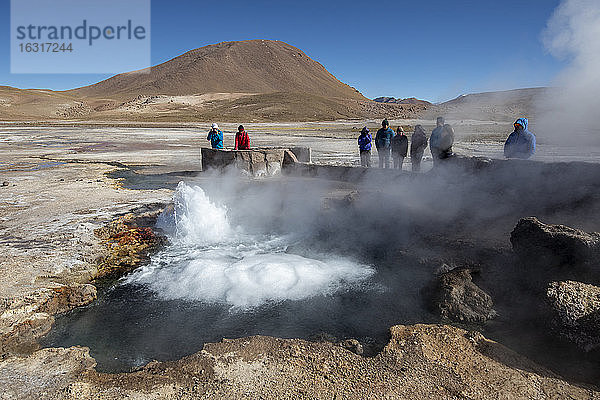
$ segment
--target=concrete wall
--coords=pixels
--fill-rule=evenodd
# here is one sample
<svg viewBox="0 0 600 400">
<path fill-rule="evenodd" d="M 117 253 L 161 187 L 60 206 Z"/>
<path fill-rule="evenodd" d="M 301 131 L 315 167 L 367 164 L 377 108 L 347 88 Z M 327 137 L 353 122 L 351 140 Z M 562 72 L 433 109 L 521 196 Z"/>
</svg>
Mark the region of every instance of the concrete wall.
<svg viewBox="0 0 600 400">
<path fill-rule="evenodd" d="M 221 170 L 228 167 L 232 166 L 256 176 L 270 176 L 280 173 L 284 164 L 292 164 L 298 162 L 310 163 L 311 159 L 311 148 L 295 147 L 290 149 L 280 148 L 254 148 L 250 150 L 218 150 L 206 148 L 201 148 L 202 160 L 202 170 L 215 169 Z"/>
<path fill-rule="evenodd" d="M 247 172 L 255 176 L 259 176 L 274 175 L 280 172 L 283 163 L 284 149 L 278 149 L 229 150 L 219 150 L 202 148 L 202 167 L 203 171 L 211 169 L 221 170 L 231 166 Z"/>
<path fill-rule="evenodd" d="M 425 173 L 415 173 L 405 170 L 370 168 L 309 164 L 298 162 L 289 162 L 284 164 L 284 174 L 295 176 L 312 177 L 333 180 L 356 182 L 367 180 L 373 180 L 382 184 L 404 180 L 419 179 L 444 179 L 449 182 L 463 180 L 468 175 L 492 180 L 498 184 L 510 187 L 519 184 L 523 185 L 528 184 L 532 187 L 537 187 L 541 185 L 556 186 L 556 191 L 560 191 L 561 186 L 573 188 L 595 186 L 600 190 L 600 164 L 583 162 L 567 162 L 549 163 L 531 160 L 505 160 L 476 157 L 457 156 L 449 159 Z"/>
</svg>

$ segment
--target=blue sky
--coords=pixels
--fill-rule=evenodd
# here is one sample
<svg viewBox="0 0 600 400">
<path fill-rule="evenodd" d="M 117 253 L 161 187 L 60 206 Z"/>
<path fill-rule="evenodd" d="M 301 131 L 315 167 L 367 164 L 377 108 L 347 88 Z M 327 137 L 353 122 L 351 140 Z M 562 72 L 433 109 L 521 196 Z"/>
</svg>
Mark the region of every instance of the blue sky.
<svg viewBox="0 0 600 400">
<path fill-rule="evenodd" d="M 339 79 L 357 88 L 366 96 L 371 98 L 379 96 L 416 97 L 433 101 L 443 101 L 465 93 L 549 85 L 564 65 L 545 52 L 540 35 L 553 11 L 559 4 L 558 0 L 449 1 L 445 0 L 397 1 L 306 1 L 298 2 L 276 1 L 232 1 L 152 0 L 152 64 L 163 62 L 194 48 L 223 41 L 251 39 L 278 39 L 294 45 L 322 64 Z M 47 88 L 61 90 L 90 84 L 109 77 L 109 75 L 35 74 L 10 74 L 10 0 L 0 1 L 0 84 L 22 88 Z"/>
</svg>

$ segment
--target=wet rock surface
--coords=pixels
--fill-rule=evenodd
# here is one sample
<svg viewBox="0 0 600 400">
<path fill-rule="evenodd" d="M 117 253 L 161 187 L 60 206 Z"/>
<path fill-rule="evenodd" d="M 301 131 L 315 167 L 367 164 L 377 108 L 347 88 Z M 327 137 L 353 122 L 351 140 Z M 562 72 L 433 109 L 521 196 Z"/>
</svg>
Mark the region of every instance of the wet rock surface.
<svg viewBox="0 0 600 400">
<path fill-rule="evenodd" d="M 49 332 L 54 321 L 54 315 L 68 311 L 74 308 L 88 304 L 96 299 L 96 288 L 89 284 L 75 284 L 68 286 L 64 285 L 55 287 L 51 289 L 41 289 L 25 297 L 7 302 L 0 316 L 0 358 L 13 354 L 25 354 L 39 348 L 38 339 Z"/>
<path fill-rule="evenodd" d="M 472 276 L 473 270 L 468 268 L 456 268 L 440 275 L 429 290 L 429 294 L 432 308 L 445 319 L 451 320 L 457 322 L 477 322 L 481 323 L 493 318 L 498 314 L 494 311 L 492 297 L 472 282 Z"/>
<path fill-rule="evenodd" d="M 555 314 L 555 321 L 560 334 L 574 342 L 586 351 L 590 351 L 600 347 L 600 287 L 579 282 L 569 281 L 565 282 L 552 282 L 547 289 L 547 296 Z"/>
<path fill-rule="evenodd" d="M 99 266 L 95 278 L 116 277 L 131 271 L 148 260 L 151 254 L 155 252 L 166 243 L 165 237 L 155 233 L 153 229 L 156 219 L 163 209 L 162 204 L 157 204 L 148 211 L 141 213 L 130 213 L 117 218 L 106 225 L 93 231 L 99 237 L 106 250 L 105 255 L 99 257 L 98 262 Z"/>
</svg>

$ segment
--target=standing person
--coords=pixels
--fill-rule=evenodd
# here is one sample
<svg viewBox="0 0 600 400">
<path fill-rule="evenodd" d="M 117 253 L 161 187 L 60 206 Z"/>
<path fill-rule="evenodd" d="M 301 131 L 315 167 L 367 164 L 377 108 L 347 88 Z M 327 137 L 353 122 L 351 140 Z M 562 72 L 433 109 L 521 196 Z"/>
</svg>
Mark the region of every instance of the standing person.
<svg viewBox="0 0 600 400">
<path fill-rule="evenodd" d="M 211 141 L 211 147 L 214 149 L 223 149 L 223 132 L 221 131 L 216 123 L 213 123 L 206 139 Z"/>
<path fill-rule="evenodd" d="M 452 128 L 449 124 L 445 124 L 445 121 L 443 117 L 438 117 L 436 123 L 436 127 L 432 132 L 430 139 L 430 148 L 434 162 L 434 164 L 440 160 L 449 158 L 453 155 L 452 148 L 454 137 L 454 132 Z"/>
<path fill-rule="evenodd" d="M 404 132 L 403 128 L 400 125 L 397 129 L 396 134 L 392 139 L 391 145 L 394 167 L 396 169 L 402 169 L 403 163 L 408 151 L 408 139 Z"/>
<path fill-rule="evenodd" d="M 423 156 L 423 154 L 427 146 L 428 142 L 425 131 L 421 125 L 416 125 L 414 132 L 411 138 L 410 154 L 411 158 L 412 170 L 414 172 L 419 172 L 421 167 L 420 166 Z"/>
<path fill-rule="evenodd" d="M 507 139 L 504 148 L 504 156 L 507 158 L 515 158 L 528 159 L 535 153 L 536 143 L 536 139 L 534 134 L 528 131 L 528 118 L 518 118 L 514 124 L 514 130 Z"/>
<path fill-rule="evenodd" d="M 360 157 L 361 166 L 369 168 L 371 167 L 371 159 L 372 137 L 370 133 L 369 134 L 369 130 L 366 126 L 362 128 L 360 136 L 358 138 L 358 143 L 359 147 Z"/>
<path fill-rule="evenodd" d="M 238 132 L 236 133 L 235 140 L 235 150 L 249 150 L 250 148 L 250 142 L 249 137 L 242 124 L 238 128 Z"/>
<path fill-rule="evenodd" d="M 378 152 L 379 160 L 379 168 L 390 168 L 391 145 L 391 141 L 394 135 L 393 130 L 389 128 L 389 123 L 387 119 L 382 120 L 382 128 L 378 130 L 375 140 L 375 144 Z"/>
</svg>

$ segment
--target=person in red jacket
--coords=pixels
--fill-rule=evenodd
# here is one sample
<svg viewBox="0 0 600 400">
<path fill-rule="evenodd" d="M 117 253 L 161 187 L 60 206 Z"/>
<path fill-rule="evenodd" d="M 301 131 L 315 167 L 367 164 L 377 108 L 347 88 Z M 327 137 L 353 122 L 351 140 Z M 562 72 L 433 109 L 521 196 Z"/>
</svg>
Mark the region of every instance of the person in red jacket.
<svg viewBox="0 0 600 400">
<path fill-rule="evenodd" d="M 250 145 L 249 137 L 245 130 L 244 129 L 243 125 L 238 126 L 238 132 L 236 133 L 235 142 L 235 150 L 248 150 L 250 149 Z"/>
</svg>

